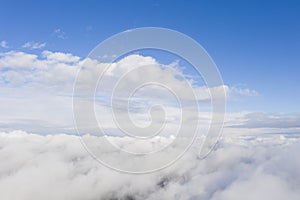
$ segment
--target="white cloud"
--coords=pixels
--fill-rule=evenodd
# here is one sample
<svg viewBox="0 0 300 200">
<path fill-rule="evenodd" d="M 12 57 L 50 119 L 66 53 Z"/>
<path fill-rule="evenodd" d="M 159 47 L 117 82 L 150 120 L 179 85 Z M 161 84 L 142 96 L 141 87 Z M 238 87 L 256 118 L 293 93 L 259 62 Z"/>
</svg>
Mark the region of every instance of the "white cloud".
<svg viewBox="0 0 300 200">
<path fill-rule="evenodd" d="M 67 85 L 72 84 L 75 78 L 78 67 L 78 57 L 73 56 L 69 54 L 53 53 L 49 51 L 43 51 L 44 58 L 40 58 L 38 55 L 21 52 L 11 51 L 10 52 L 0 53 L 0 68 L 1 72 L 0 83 L 3 86 L 11 86 L 16 85 L 25 87 L 26 86 L 34 86 L 37 88 L 41 85 L 46 88 L 50 88 L 55 86 L 63 88 Z M 24 80 L 20 83 L 20 79 L 16 79 L 19 75 Z M 64 82 L 64 85 L 61 83 Z"/>
<path fill-rule="evenodd" d="M 9 48 L 9 47 L 6 41 L 5 42 L 4 40 L 0 42 L 0 47 L 5 48 Z"/>
<path fill-rule="evenodd" d="M 238 94 L 244 96 L 257 96 L 260 94 L 257 91 L 252 89 L 247 88 L 233 87 L 235 86 L 231 87 L 230 86 L 230 90 L 229 92 L 236 94 Z"/>
<path fill-rule="evenodd" d="M 47 60 L 55 61 L 59 62 L 68 63 L 75 63 L 79 61 L 81 57 L 75 56 L 69 53 L 55 52 L 47 51 L 43 51 L 42 54 Z"/>
<path fill-rule="evenodd" d="M 86 68 L 85 77 L 84 81 L 88 84 L 91 81 L 98 79 L 99 72 L 104 70 L 108 65 L 108 63 L 99 63 L 86 59 L 84 60 L 69 53 L 53 52 L 46 50 L 42 52 L 41 57 L 39 55 L 13 51 L 0 54 L 0 69 L 10 69 L 14 72 L 5 72 L 2 76 L 6 83 L 15 83 L 12 78 L 13 73 L 15 78 L 18 74 L 28 83 L 43 82 L 47 84 L 50 79 L 52 84 L 59 79 L 61 80 L 65 79 L 74 81 L 76 75 L 75 73 L 82 66 Z M 137 70 L 142 66 L 150 66 L 148 67 L 143 67 L 143 74 L 146 74 L 147 79 L 161 83 L 172 88 L 177 88 L 183 98 L 187 99 L 191 98 L 186 89 L 192 86 L 196 96 L 196 99 L 202 101 L 209 101 L 211 97 L 210 91 L 216 95 L 216 97 L 224 91 L 227 94 L 231 95 L 236 94 L 248 96 L 256 94 L 254 90 L 244 89 L 234 87 L 230 87 L 226 85 L 217 86 L 210 89 L 203 85 L 195 85 L 194 80 L 182 72 L 174 69 L 174 63 L 167 65 L 162 65 L 153 58 L 148 56 L 135 55 L 131 55 L 115 63 L 110 64 L 108 70 L 102 75 L 102 80 L 108 88 L 104 88 L 106 92 L 109 87 L 113 87 L 121 77 L 126 79 L 126 87 L 132 87 L 138 82 L 144 81 L 145 77 L 140 75 L 141 70 Z M 144 93 L 154 93 L 155 95 L 160 94 L 160 98 L 166 94 L 165 89 L 155 87 L 146 87 Z M 43 44 L 37 43 L 36 45 L 29 43 L 25 47 L 41 46 Z M 69 79 L 71 75 L 73 78 Z"/>
<path fill-rule="evenodd" d="M 280 128 L 278 129 L 287 128 L 300 128 L 300 114 L 298 113 L 289 114 L 275 113 L 252 112 L 251 112 L 244 115 L 241 119 L 243 121 L 241 124 L 235 125 L 239 127 L 250 128 Z"/>
<path fill-rule="evenodd" d="M 0 87 L 1 91 L 0 102 L 0 130 L 23 129 L 42 134 L 49 133 L 58 135 L 36 135 L 18 131 L 0 134 L 0 191 L 2 199 L 73 199 L 102 199 L 106 200 L 117 199 L 151 200 L 158 199 L 220 200 L 251 199 L 277 200 L 281 199 L 298 200 L 299 194 L 300 176 L 299 172 L 300 162 L 292 156 L 299 152 L 300 145 L 297 133 L 300 133 L 299 122 L 297 115 L 290 116 L 277 114 L 247 113 L 228 113 L 223 138 L 209 157 L 204 160 L 199 160 L 197 144 L 177 163 L 164 171 L 146 175 L 134 176 L 118 173 L 103 166 L 90 157 L 81 145 L 78 137 L 73 135 L 62 135 L 58 133 L 74 133 L 71 93 L 76 74 L 85 61 L 84 83 L 97 80 L 97 76 L 108 64 L 88 59 L 84 60 L 69 53 L 44 51 L 40 55 L 11 51 L 0 54 Z M 186 92 L 186 86 L 178 76 L 184 76 L 181 71 L 176 72 L 158 63 L 154 58 L 137 55 L 132 55 L 112 64 L 102 79 L 105 87 L 97 91 L 100 99 L 101 93 L 106 95 L 120 77 L 132 70 L 124 84 L 129 88 L 134 88 L 134 84 L 147 78 L 177 87 L 179 93 L 188 101 L 190 96 Z M 180 127 L 179 108 L 167 101 L 172 97 L 163 90 L 159 90 L 155 87 L 151 87 L 146 90 L 139 90 L 129 105 L 133 106 L 132 118 L 143 125 L 149 123 L 148 107 L 155 103 L 166 103 L 165 111 L 168 125 L 165 136 L 158 137 L 161 144 L 170 143 L 171 135 Z M 105 129 L 116 135 L 116 125 L 110 117 L 111 110 L 104 97 L 95 106 L 95 113 Z M 131 151 L 157 147 L 160 143 L 154 140 L 143 143 L 135 143 L 125 137 L 108 137 L 112 142 Z M 255 96 L 256 92 L 248 89 L 234 88 L 224 85 L 210 89 L 217 95 L 221 89 L 228 93 L 247 96 Z M 209 100 L 209 91 L 206 87 L 192 84 L 193 80 L 188 79 L 196 92 L 197 99 L 205 102 Z M 211 118 L 210 112 L 201 110 L 199 116 L 201 132 L 208 126 Z M 133 70 L 140 65 L 152 65 L 142 73 Z M 187 117 L 183 123 L 188 124 L 197 119 Z M 115 152 L 106 151 L 106 156 L 112 159 Z M 121 163 L 133 164 L 132 160 L 124 158 Z M 117 114 L 122 118 L 126 113 L 120 108 Z M 186 116 L 193 116 L 196 110 L 189 110 Z M 168 158 L 169 154 L 165 154 L 158 159 Z M 138 165 L 143 165 L 142 160 Z"/>
<path fill-rule="evenodd" d="M 86 72 L 84 75 L 84 83 L 87 84 L 92 80 L 97 80 L 98 75 L 107 65 L 107 63 L 98 63 L 92 60 L 84 60 L 77 56 L 68 53 L 44 51 L 39 55 L 13 51 L 0 53 L 0 87 L 1 91 L 0 102 L 0 110 L 6 110 L 0 113 L 0 125 L 2 130 L 11 130 L 11 127 L 15 126 L 21 129 L 37 132 L 44 132 L 48 133 L 54 128 L 49 128 L 55 124 L 54 130 L 64 132 L 73 132 L 73 126 L 72 119 L 73 115 L 72 110 L 72 100 L 73 84 L 78 71 L 85 61 Z M 109 96 L 109 92 L 117 81 L 119 77 L 125 74 L 129 71 L 140 65 L 152 65 L 141 76 L 139 71 L 135 71 L 128 76 L 126 82 L 126 87 L 134 87 L 135 83 L 143 80 L 145 75 L 150 79 L 160 81 L 169 85 L 179 87 L 178 92 L 187 99 L 191 97 L 185 93 L 187 85 L 182 84 L 182 80 L 176 77 L 185 76 L 179 71 L 175 72 L 171 70 L 166 66 L 162 67 L 154 58 L 137 55 L 133 55 L 112 64 L 102 80 L 105 87 L 98 87 L 96 94 L 100 99 L 96 104 L 96 112 L 100 119 L 105 122 L 104 127 L 108 130 L 114 130 L 116 127 L 112 120 L 108 120 L 110 104 L 103 96 Z M 180 109 L 173 95 L 164 89 L 157 87 L 148 87 L 147 89 L 139 90 L 133 97 L 129 103 L 130 108 L 133 113 L 131 117 L 140 125 L 144 125 L 149 123 L 149 108 L 154 104 L 163 104 L 166 112 L 166 119 L 170 126 L 166 130 L 170 133 L 175 131 L 178 126 L 180 119 L 179 115 Z M 296 132 L 300 132 L 296 126 L 299 120 L 297 116 L 288 116 L 279 115 L 276 117 L 259 117 L 255 116 L 250 119 L 250 113 L 235 113 L 227 115 L 226 127 L 225 132 L 238 133 L 241 131 L 251 134 Z M 211 117 L 210 108 L 210 95 L 207 87 L 199 85 L 194 85 L 193 88 L 196 94 L 196 98 L 201 101 L 199 116 L 203 130 L 209 124 Z M 245 94 L 239 90 L 232 90 L 230 86 L 225 85 L 217 87 L 211 89 L 216 95 L 220 89 L 232 96 L 234 92 Z M 42 126 L 33 125 L 38 121 L 44 125 L 48 124 L 49 129 L 45 130 Z M 127 105 L 127 101 L 119 101 L 120 104 Z M 126 111 L 119 115 L 125 117 Z M 193 123 L 193 120 L 189 120 L 185 123 Z M 87 63 L 93 63 L 90 68 Z"/>
<path fill-rule="evenodd" d="M 55 29 L 52 34 L 58 38 L 61 39 L 67 39 L 66 33 L 60 29 Z"/>
<path fill-rule="evenodd" d="M 2 70 L 8 68 L 14 69 L 17 70 L 19 69 L 21 71 L 17 71 L 17 73 L 21 73 L 22 71 L 21 69 L 29 68 L 30 69 L 40 68 L 42 67 L 38 59 L 38 56 L 34 54 L 28 54 L 23 52 L 9 51 L 10 52 L 0 53 L 0 69 Z"/>
<path fill-rule="evenodd" d="M 230 200 L 247 199 L 280 200 L 284 199 L 299 200 L 300 191 L 299 187 L 300 183 L 300 162 L 297 155 L 300 150 L 300 141 L 296 138 L 282 138 L 275 135 L 267 137 L 235 137 L 225 136 L 219 143 L 217 147 L 205 160 L 197 159 L 197 144 L 192 148 L 183 158 L 167 169 L 155 173 L 140 175 L 132 175 L 119 173 L 101 165 L 86 152 L 77 136 L 67 135 L 49 135 L 45 136 L 25 133 L 20 131 L 15 131 L 8 133 L 0 133 L 0 190 L 2 199 L 20 199 L 29 200 L 42 199 L 88 199 L 92 200 L 97 199 L 109 200 L 116 199 L 153 200 L 157 199 L 200 200 Z M 125 146 L 129 142 L 122 138 L 112 138 Z M 108 156 L 112 157 L 116 152 L 104 152 Z M 119 162 L 134 163 L 124 158 Z M 131 148 L 140 148 L 131 143 Z"/>
<path fill-rule="evenodd" d="M 58 127 L 63 127 L 69 129 L 72 127 L 72 108 L 71 110 L 72 100 L 71 96 L 73 89 L 73 84 L 77 72 L 80 67 L 82 62 L 79 57 L 70 54 L 58 52 L 42 51 L 42 58 L 37 55 L 21 52 L 9 51 L 11 52 L 1 53 L 0 58 L 0 70 L 2 71 L 0 79 L 0 84 L 3 96 L 0 99 L 2 102 L 3 110 L 9 109 L 9 116 L 3 114 L 0 118 L 2 124 L 10 124 L 28 130 L 32 130 L 36 131 L 37 126 L 29 125 L 25 123 L 31 123 L 38 120 L 44 124 L 48 122 L 49 126 L 54 124 Z M 150 63 L 155 61 L 149 57 L 144 58 L 141 56 L 133 56 L 114 64 L 115 68 L 105 77 L 109 87 L 114 85 L 110 77 L 118 77 L 118 73 L 126 72 L 126 66 L 132 66 L 136 63 Z M 148 70 L 150 76 L 156 79 L 162 77 L 174 84 L 179 84 L 178 80 L 172 77 L 172 73 L 169 75 L 167 71 L 162 71 L 156 62 L 153 70 Z M 170 107 L 165 109 L 170 113 L 166 116 L 168 120 L 174 118 L 173 123 L 179 118 L 173 117 L 174 113 L 177 116 L 179 109 Z M 103 117 L 102 113 L 110 109 L 104 104 L 96 106 L 99 115 Z M 87 80 L 98 80 L 95 78 L 97 67 L 96 67 L 89 70 L 91 77 L 87 76 Z M 147 116 L 137 113 L 137 118 L 143 123 L 150 121 Z M 109 129 L 117 128 L 114 126 L 109 126 L 109 123 L 104 125 Z M 102 69 L 106 64 L 99 63 L 96 65 Z M 166 102 L 168 96 L 161 93 Z M 55 119 L 59 119 L 60 125 L 56 123 Z M 158 100 L 160 99 L 154 96 L 154 99 Z M 20 121 L 25 120 L 21 124 Z M 127 83 L 132 85 L 132 82 Z"/>
<path fill-rule="evenodd" d="M 27 42 L 21 46 L 24 48 L 33 49 L 41 49 L 45 47 L 46 45 L 45 41 L 44 43 L 34 42 Z"/>
</svg>

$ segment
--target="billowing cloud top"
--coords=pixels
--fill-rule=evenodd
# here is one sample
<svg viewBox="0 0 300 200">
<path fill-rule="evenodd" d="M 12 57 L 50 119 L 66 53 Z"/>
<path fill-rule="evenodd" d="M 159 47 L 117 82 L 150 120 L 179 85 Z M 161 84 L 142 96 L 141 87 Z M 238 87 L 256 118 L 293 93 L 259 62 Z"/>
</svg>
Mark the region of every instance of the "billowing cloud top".
<svg viewBox="0 0 300 200">
<path fill-rule="evenodd" d="M 295 137 L 287 137 L 283 135 L 259 137 L 228 137 L 221 140 L 216 148 L 205 160 L 197 159 L 197 146 L 193 147 L 183 158 L 167 169 L 152 174 L 136 175 L 123 174 L 105 167 L 96 161 L 86 152 L 77 136 L 65 135 L 50 135 L 44 136 L 18 131 L 7 133 L 0 133 L 0 186 L 1 198 L 12 200 L 22 199 L 26 200 L 49 199 L 88 199 L 92 200 L 101 199 L 106 200 L 119 199 L 126 200 L 130 199 L 139 200 L 171 199 L 186 200 L 237 200 L 242 199 L 251 200 L 255 199 L 272 200 L 280 200 L 284 199 L 299 200 L 300 191 L 299 187 L 300 181 L 300 163 L 297 155 L 300 149 L 299 139 Z M 127 141 L 123 138 L 114 138 L 120 143 L 126 146 Z M 103 152 L 109 156 L 113 156 L 115 152 Z"/>
<path fill-rule="evenodd" d="M 0 129 L 5 130 L 13 130 L 12 127 L 35 132 L 44 132 L 48 133 L 55 132 L 73 133 L 72 95 L 74 82 L 79 69 L 85 64 L 86 67 L 90 61 L 93 67 L 89 69 L 86 78 L 90 80 L 96 79 L 95 72 L 99 68 L 107 67 L 107 63 L 93 63 L 94 61 L 81 58 L 69 53 L 57 52 L 53 52 L 45 50 L 40 54 L 27 53 L 18 51 L 11 51 L 0 53 L 0 87 L 1 91 L 0 102 L 0 107 L 3 112 L 0 113 Z M 176 62 L 167 65 L 163 65 L 153 58 L 149 56 L 135 55 L 131 55 L 111 64 L 102 80 L 105 82 L 106 87 L 111 87 L 118 77 L 131 70 L 138 65 L 151 65 L 143 75 L 157 79 L 164 80 L 171 84 L 181 88 L 180 90 L 183 95 L 185 91 L 184 86 L 181 82 L 180 76 L 185 76 L 193 86 L 197 99 L 204 102 L 209 105 L 210 96 L 207 88 L 203 85 L 195 84 L 193 79 L 188 74 L 184 74 Z M 297 113 L 288 117 L 276 114 L 263 114 L 258 117 L 256 113 L 243 112 L 241 113 L 232 113 L 227 115 L 227 124 L 232 132 L 241 132 L 241 128 L 248 133 L 257 132 L 261 133 L 266 132 L 299 132 L 297 125 L 299 121 Z M 176 102 L 171 102 L 168 100 L 175 99 L 166 92 L 153 87 L 146 90 L 139 90 L 138 95 L 146 97 L 143 99 L 132 99 L 131 105 L 133 110 L 141 112 L 143 107 L 147 108 L 147 105 L 152 102 L 167 103 L 166 109 L 168 112 L 167 121 L 173 121 L 175 125 L 179 119 L 175 116 L 178 112 Z M 253 90 L 224 85 L 222 86 L 210 89 L 216 93 L 220 90 L 226 90 L 229 99 L 234 101 L 240 96 L 255 96 L 260 94 Z M 102 113 L 99 117 L 104 116 L 109 107 L 105 100 L 105 92 L 110 88 L 99 87 L 96 94 L 99 99 L 95 109 Z M 210 119 L 210 109 L 204 109 L 202 104 L 200 117 L 202 124 L 207 124 Z M 132 115 L 133 119 L 142 123 L 147 123 L 147 117 L 138 115 Z M 127 78 L 133 82 L 144 77 L 132 72 L 131 76 Z M 107 121 L 105 126 L 109 129 L 112 129 L 111 123 Z M 274 128 L 274 120 L 278 122 Z M 151 102 L 146 100 L 151 96 Z M 125 84 L 132 84 L 128 80 Z M 176 72 L 171 70 L 172 68 L 176 69 Z M 288 120 L 289 126 L 285 125 Z"/>
</svg>

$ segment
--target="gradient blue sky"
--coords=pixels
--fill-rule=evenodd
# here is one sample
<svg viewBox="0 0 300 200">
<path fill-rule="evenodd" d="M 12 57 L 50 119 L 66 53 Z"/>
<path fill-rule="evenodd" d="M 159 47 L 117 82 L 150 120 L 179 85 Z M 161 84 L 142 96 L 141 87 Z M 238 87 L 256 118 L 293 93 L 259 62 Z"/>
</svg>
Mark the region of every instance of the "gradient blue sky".
<svg viewBox="0 0 300 200">
<path fill-rule="evenodd" d="M 24 50 L 21 46 L 28 41 L 41 42 L 46 42 L 45 50 L 67 52 L 84 57 L 99 43 L 110 36 L 119 32 L 138 27 L 153 26 L 169 28 L 185 33 L 200 43 L 212 57 L 219 68 L 225 83 L 232 86 L 240 86 L 258 91 L 260 95 L 245 100 L 236 107 L 234 103 L 230 106 L 232 110 L 244 110 L 274 112 L 299 112 L 300 95 L 299 91 L 300 61 L 300 1 L 294 1 L 168 1 L 72 1 L 11 1 L 1 1 L 0 12 L 0 40 L 8 43 L 9 49 L 0 48 L 0 52 L 15 50 L 37 52 L 43 50 Z M 64 39 L 60 38 L 53 32 L 59 28 Z"/>
</svg>

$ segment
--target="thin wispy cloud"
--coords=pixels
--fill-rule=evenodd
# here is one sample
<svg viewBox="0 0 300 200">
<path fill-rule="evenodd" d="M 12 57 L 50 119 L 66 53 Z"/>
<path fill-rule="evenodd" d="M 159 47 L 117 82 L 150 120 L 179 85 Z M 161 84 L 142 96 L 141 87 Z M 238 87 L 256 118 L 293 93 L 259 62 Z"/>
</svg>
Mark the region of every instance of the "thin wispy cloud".
<svg viewBox="0 0 300 200">
<path fill-rule="evenodd" d="M 58 38 L 61 39 L 67 39 L 67 36 L 65 32 L 58 28 L 59 29 L 55 29 L 52 34 L 53 35 Z"/>
<path fill-rule="evenodd" d="M 91 32 L 93 30 L 93 26 L 89 25 L 85 27 L 86 32 Z"/>
<path fill-rule="evenodd" d="M 259 95 L 259 92 L 255 90 L 247 88 L 237 87 L 235 86 L 233 86 L 230 88 L 230 92 L 233 93 L 245 96 L 250 96 L 254 97 Z"/>
<path fill-rule="evenodd" d="M 247 128 L 275 128 L 282 129 L 287 128 L 285 129 L 291 128 L 300 128 L 300 114 L 298 113 L 291 114 L 273 113 L 253 112 L 251 113 L 245 114 L 242 119 L 243 123 L 236 126 Z"/>
<path fill-rule="evenodd" d="M 0 42 L 0 47 L 5 48 L 9 48 L 8 43 L 4 40 Z"/>
<path fill-rule="evenodd" d="M 45 47 L 46 45 L 46 43 L 44 42 L 38 43 L 40 42 L 27 42 L 21 46 L 24 48 L 33 49 L 41 49 Z"/>
</svg>

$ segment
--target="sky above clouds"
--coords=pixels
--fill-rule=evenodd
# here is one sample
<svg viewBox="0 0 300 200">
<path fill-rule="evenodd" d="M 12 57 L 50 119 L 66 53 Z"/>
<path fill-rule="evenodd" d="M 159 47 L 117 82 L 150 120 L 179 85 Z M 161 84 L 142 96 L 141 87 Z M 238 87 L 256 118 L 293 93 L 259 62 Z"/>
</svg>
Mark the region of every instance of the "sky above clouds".
<svg viewBox="0 0 300 200">
<path fill-rule="evenodd" d="M 0 35 L 1 105 L 6 111 L 1 118 L 2 127 L 6 128 L 13 124 L 17 127 L 28 129 L 28 124 L 39 121 L 39 124 L 48 124 L 48 127 L 64 127 L 63 132 L 73 126 L 71 116 L 58 113 L 71 113 L 71 105 L 64 105 L 69 103 L 74 79 L 78 69 L 90 51 L 100 42 L 112 35 L 125 30 L 143 26 L 156 26 L 174 29 L 182 32 L 193 38 L 203 46 L 213 58 L 221 73 L 228 96 L 227 110 L 229 120 L 234 116 L 243 116 L 234 120 L 237 126 L 245 128 L 290 128 L 289 132 L 295 131 L 299 123 L 299 107 L 300 97 L 298 92 L 299 62 L 297 56 L 300 46 L 298 39 L 300 33 L 298 10 L 300 6 L 295 0 L 287 4 L 282 1 L 246 2 L 233 1 L 229 3 L 219 2 L 216 6 L 209 2 L 195 1 L 188 3 L 177 1 L 152 1 L 144 2 L 134 1 L 129 4 L 121 1 L 111 2 L 103 2 L 89 1 L 83 4 L 54 1 L 50 2 L 14 1 L 7 1 L 2 3 L 0 15 L 1 30 Z M 181 66 L 176 60 L 158 53 L 155 58 L 158 64 L 171 65 L 184 68 L 186 63 Z M 141 55 L 141 59 L 148 59 L 146 55 Z M 206 89 L 199 87 L 200 93 Z M 50 113 L 45 117 L 44 112 Z M 122 71 L 122 66 L 117 69 Z"/>
<path fill-rule="evenodd" d="M 255 98 L 251 98 L 241 105 L 233 104 L 230 108 L 235 111 L 245 110 L 249 111 L 283 112 L 295 112 L 299 106 L 300 98 L 298 91 L 299 64 L 298 53 L 300 49 L 299 38 L 300 31 L 299 18 L 299 3 L 295 1 L 286 2 L 282 1 L 256 1 L 246 2 L 234 1 L 224 2 L 220 1 L 216 5 L 212 2 L 198 1 L 192 1 L 188 3 L 180 1 L 149 1 L 145 2 L 135 1 L 128 3 L 120 1 L 112 2 L 106 2 L 88 1 L 83 4 L 76 2 L 71 3 L 58 1 L 45 2 L 31 1 L 3 1 L 0 10 L 0 23 L 1 27 L 0 38 L 0 51 L 3 52 L 11 50 L 22 51 L 38 54 L 44 50 L 68 53 L 84 58 L 97 44 L 114 34 L 129 29 L 146 26 L 155 26 L 169 28 L 182 32 L 193 38 L 203 46 L 213 58 L 220 70 L 226 85 L 248 88 L 256 91 L 260 94 Z"/>
<path fill-rule="evenodd" d="M 1 130 L 8 130 L 20 129 L 40 133 L 49 133 L 53 132 L 70 133 L 75 133 L 73 120 L 72 99 L 74 83 L 79 69 L 84 66 L 88 68 L 88 59 L 81 58 L 70 53 L 54 52 L 45 49 L 38 54 L 12 50 L 0 54 L 0 69 L 1 73 L 0 86 L 2 92 L 0 105 L 2 112 L 0 116 Z M 180 69 L 178 63 L 161 64 L 152 57 L 137 54 L 128 56 L 110 65 L 109 69 L 102 77 L 102 83 L 96 88 L 96 115 L 102 124 L 110 133 L 115 135 L 118 128 L 109 120 L 111 91 L 120 78 L 125 74 L 143 65 L 152 65 L 147 70 L 147 78 L 159 81 L 164 80 L 167 85 L 178 88 L 178 93 L 187 102 L 191 97 L 185 93 L 187 87 L 178 76 L 183 76 L 192 86 L 199 104 L 199 116 L 205 126 L 201 127 L 206 130 L 211 118 L 210 94 L 205 84 L 197 82 L 182 70 L 172 71 L 176 68 Z M 238 112 L 227 112 L 225 127 L 232 132 L 239 132 L 248 133 L 249 128 L 258 133 L 274 132 L 279 133 L 299 133 L 299 113 L 274 113 L 246 111 L 242 109 Z M 134 113 L 133 118 L 136 123 L 146 124 L 150 121 L 146 114 L 150 105 L 161 104 L 166 106 L 167 115 L 166 116 L 170 126 L 165 134 L 169 135 L 176 131 L 175 125 L 178 124 L 180 110 L 174 97 L 166 90 L 153 87 L 146 90 L 140 90 L 136 93 L 134 98 L 129 101 L 130 111 Z M 260 94 L 255 90 L 236 86 L 224 85 L 212 89 L 217 93 L 221 89 L 225 89 L 227 96 L 228 106 L 235 104 L 243 105 L 243 101 L 257 98 Z M 85 76 L 85 84 L 89 84 L 89 80 L 97 80 L 98 69 L 106 68 L 106 63 L 92 64 Z M 136 72 L 127 77 L 124 87 L 128 88 L 145 78 Z M 128 111 L 120 110 L 118 116 L 126 115 Z M 192 113 L 185 123 L 189 123 Z M 127 103 L 127 99 L 124 103 L 118 102 L 122 104 Z"/>
</svg>

